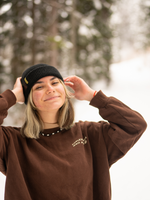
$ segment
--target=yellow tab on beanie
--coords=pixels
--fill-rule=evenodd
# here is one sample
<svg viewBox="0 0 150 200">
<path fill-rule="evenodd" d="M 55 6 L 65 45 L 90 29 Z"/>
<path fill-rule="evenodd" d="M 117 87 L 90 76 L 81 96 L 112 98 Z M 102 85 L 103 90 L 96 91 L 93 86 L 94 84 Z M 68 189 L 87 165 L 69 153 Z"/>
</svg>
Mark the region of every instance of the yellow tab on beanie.
<svg viewBox="0 0 150 200">
<path fill-rule="evenodd" d="M 27 85 L 28 83 L 28 82 L 25 76 L 24 80 Z"/>
</svg>

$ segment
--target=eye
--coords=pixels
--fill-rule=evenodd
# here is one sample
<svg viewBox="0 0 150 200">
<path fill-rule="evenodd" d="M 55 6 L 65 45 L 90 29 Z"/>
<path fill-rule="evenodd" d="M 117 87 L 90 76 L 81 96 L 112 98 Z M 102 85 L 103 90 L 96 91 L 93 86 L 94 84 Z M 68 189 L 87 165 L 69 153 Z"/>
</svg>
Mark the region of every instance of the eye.
<svg viewBox="0 0 150 200">
<path fill-rule="evenodd" d="M 42 89 L 43 86 L 39 86 L 35 88 L 37 89 L 35 90 Z"/>
<path fill-rule="evenodd" d="M 51 84 L 54 85 L 55 85 L 59 83 L 60 82 L 56 81 Z"/>
</svg>

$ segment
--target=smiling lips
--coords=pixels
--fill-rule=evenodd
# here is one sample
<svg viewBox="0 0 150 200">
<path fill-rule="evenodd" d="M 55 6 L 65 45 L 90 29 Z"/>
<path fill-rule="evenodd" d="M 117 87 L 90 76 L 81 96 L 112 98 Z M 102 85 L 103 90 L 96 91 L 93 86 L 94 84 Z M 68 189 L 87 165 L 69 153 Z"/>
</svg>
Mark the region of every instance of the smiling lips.
<svg viewBox="0 0 150 200">
<path fill-rule="evenodd" d="M 51 96 L 53 97 L 49 97 L 43 101 L 48 101 L 58 98 L 60 96 Z"/>
</svg>

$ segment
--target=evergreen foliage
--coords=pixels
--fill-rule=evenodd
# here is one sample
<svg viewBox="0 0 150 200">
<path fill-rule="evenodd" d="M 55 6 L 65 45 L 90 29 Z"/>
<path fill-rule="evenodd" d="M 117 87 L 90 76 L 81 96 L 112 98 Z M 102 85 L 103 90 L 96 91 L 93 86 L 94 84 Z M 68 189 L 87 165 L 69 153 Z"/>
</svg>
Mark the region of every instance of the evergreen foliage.
<svg viewBox="0 0 150 200">
<path fill-rule="evenodd" d="M 0 2 L 1 11 L 5 5 L 10 5 L 10 8 L 5 12 L 1 13 L 1 17 L 0 21 L 1 25 L 0 34 L 0 42 L 1 44 L 0 49 L 1 53 L 0 70 L 0 75 L 2 78 L 2 66 L 3 68 L 3 73 L 6 73 L 6 68 L 10 68 L 12 86 L 17 77 L 21 75 L 22 71 L 29 66 L 38 63 L 48 63 L 60 69 L 61 73 L 65 76 L 75 74 L 85 79 L 90 84 L 94 81 L 104 77 L 108 82 L 110 79 L 109 68 L 112 58 L 111 45 L 112 31 L 109 25 L 109 21 L 112 13 L 111 10 L 111 6 L 116 0 L 59 0 L 56 1 L 52 0 L 15 0 L 7 1 L 8 0 Z"/>
<path fill-rule="evenodd" d="M 143 15 L 142 15 L 143 17 L 141 19 L 142 31 L 143 37 L 144 35 L 143 45 L 145 49 L 149 49 L 150 47 L 150 1 L 146 0 L 142 1 L 141 2 L 141 8 Z"/>
</svg>

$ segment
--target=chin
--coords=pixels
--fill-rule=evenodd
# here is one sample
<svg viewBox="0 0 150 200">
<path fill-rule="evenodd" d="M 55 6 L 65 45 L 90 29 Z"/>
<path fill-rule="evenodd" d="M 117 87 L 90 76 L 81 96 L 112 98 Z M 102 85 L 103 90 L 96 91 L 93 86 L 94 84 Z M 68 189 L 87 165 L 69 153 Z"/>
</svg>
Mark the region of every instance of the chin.
<svg viewBox="0 0 150 200">
<path fill-rule="evenodd" d="M 48 106 L 44 109 L 45 111 L 46 112 L 57 111 L 64 105 L 62 104 L 60 105 L 54 105 Z"/>
</svg>

